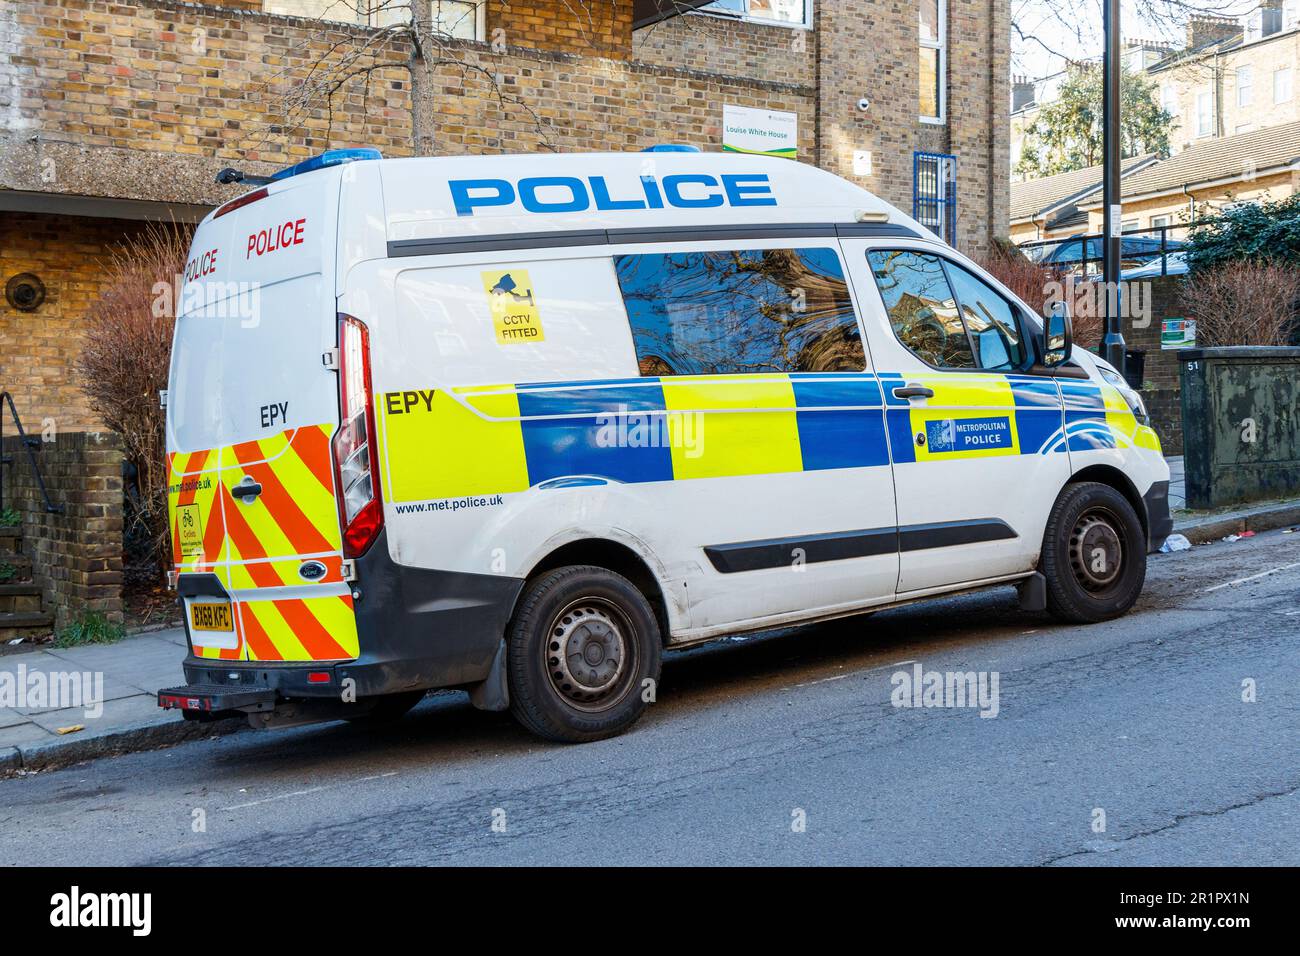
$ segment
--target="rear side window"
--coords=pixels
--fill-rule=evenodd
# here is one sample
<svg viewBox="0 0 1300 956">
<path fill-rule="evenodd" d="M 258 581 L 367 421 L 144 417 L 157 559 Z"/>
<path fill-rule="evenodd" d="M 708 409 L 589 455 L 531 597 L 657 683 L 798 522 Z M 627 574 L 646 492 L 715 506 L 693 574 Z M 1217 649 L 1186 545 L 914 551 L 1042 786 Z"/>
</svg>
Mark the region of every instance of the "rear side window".
<svg viewBox="0 0 1300 956">
<path fill-rule="evenodd" d="M 1026 355 L 1023 339 L 1011 305 L 989 285 L 960 266 L 930 254 L 905 250 L 868 252 L 868 259 L 898 341 L 924 362 L 936 368 L 1006 370 L 1023 367 Z"/>
<path fill-rule="evenodd" d="M 788 372 L 862 371 L 866 364 L 858 324 L 837 252 L 828 248 L 675 252 L 615 256 L 614 263 L 631 327 L 640 373 L 644 376 Z"/>
</svg>

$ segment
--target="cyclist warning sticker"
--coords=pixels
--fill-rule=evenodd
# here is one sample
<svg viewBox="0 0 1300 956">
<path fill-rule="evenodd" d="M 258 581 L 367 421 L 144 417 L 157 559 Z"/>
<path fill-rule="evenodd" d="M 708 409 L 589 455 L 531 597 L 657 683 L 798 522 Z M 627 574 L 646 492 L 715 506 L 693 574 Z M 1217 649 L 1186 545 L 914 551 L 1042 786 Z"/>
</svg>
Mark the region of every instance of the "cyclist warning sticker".
<svg viewBox="0 0 1300 956">
<path fill-rule="evenodd" d="M 489 302 L 498 344 L 545 341 L 539 310 L 528 272 L 523 269 L 513 269 L 506 271 L 485 271 L 481 273 L 484 287 Z"/>
<path fill-rule="evenodd" d="M 177 520 L 182 557 L 201 556 L 203 552 L 203 533 L 200 508 L 196 503 L 177 507 Z"/>
</svg>

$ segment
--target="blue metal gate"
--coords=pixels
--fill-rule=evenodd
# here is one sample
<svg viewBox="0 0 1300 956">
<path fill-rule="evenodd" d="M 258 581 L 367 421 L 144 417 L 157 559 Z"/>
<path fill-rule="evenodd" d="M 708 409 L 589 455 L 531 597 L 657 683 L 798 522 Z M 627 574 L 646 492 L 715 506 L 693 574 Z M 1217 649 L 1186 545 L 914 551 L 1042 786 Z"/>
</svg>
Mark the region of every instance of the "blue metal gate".
<svg viewBox="0 0 1300 956">
<path fill-rule="evenodd" d="M 956 157 L 952 155 L 917 151 L 914 156 L 913 218 L 929 228 L 951 245 L 955 245 L 957 192 L 956 187 Z"/>
</svg>

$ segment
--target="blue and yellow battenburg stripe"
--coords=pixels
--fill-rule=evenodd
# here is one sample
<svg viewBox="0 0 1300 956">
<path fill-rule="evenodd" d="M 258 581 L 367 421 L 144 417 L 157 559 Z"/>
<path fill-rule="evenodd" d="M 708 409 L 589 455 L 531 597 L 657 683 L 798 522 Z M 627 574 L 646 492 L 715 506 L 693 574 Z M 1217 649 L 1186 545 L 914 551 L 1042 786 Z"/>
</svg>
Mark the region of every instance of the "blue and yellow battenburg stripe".
<svg viewBox="0 0 1300 956">
<path fill-rule="evenodd" d="M 1161 451 L 1158 435 L 1148 426 L 1139 424 L 1119 390 L 1108 384 L 1098 385 L 1086 382 L 1062 381 L 1060 385 L 1064 404 L 1065 424 L 1063 434 L 1054 437 L 1056 446 L 1078 452 L 1133 447 L 1156 451 Z"/>
<path fill-rule="evenodd" d="M 901 373 L 868 373 L 712 375 L 495 385 L 384 393 L 376 397 L 386 494 L 391 502 L 419 501 L 516 492 L 558 480 L 578 477 L 632 483 L 883 466 L 907 462 L 1062 452 L 1067 448 L 1062 398 L 1055 379 L 990 373 L 933 373 L 907 376 L 906 382 L 926 385 L 936 392 L 923 408 L 892 394 L 905 381 Z M 1113 425 L 1130 432 L 1096 386 L 1092 386 L 1103 427 Z"/>
</svg>

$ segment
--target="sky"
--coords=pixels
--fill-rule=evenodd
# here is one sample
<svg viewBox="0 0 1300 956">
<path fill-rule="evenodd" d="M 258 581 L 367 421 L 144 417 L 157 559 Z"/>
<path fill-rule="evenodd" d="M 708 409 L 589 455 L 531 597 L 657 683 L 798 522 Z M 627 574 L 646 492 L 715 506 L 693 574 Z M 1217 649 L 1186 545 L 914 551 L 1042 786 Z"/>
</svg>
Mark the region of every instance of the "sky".
<svg viewBox="0 0 1300 956">
<path fill-rule="evenodd" d="M 1039 78 L 1061 70 L 1066 58 L 1083 59 L 1100 56 L 1103 51 L 1102 0 L 1011 0 L 1012 32 L 1012 75 Z M 1197 11 L 1240 18 L 1256 8 L 1259 0 L 1121 0 L 1121 34 L 1124 39 L 1143 39 L 1182 44 L 1185 38 L 1185 25 L 1188 15 Z"/>
</svg>

